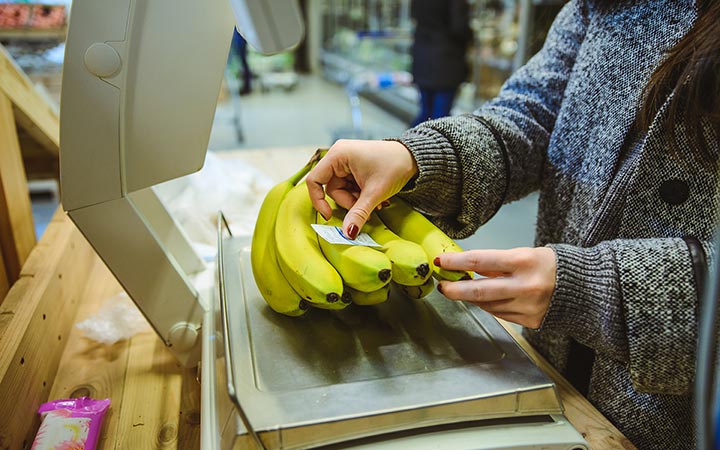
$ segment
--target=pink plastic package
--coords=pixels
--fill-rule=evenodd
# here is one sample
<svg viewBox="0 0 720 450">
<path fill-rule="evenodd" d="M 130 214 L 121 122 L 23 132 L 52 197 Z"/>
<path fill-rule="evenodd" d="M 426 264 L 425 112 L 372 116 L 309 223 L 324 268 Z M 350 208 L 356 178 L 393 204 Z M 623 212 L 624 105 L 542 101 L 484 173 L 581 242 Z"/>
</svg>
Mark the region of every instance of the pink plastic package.
<svg viewBox="0 0 720 450">
<path fill-rule="evenodd" d="M 58 400 L 42 404 L 38 411 L 43 417 L 42 423 L 34 440 L 31 450 L 95 450 L 102 425 L 103 418 L 110 404 L 110 399 L 97 400 L 86 397 Z"/>
</svg>

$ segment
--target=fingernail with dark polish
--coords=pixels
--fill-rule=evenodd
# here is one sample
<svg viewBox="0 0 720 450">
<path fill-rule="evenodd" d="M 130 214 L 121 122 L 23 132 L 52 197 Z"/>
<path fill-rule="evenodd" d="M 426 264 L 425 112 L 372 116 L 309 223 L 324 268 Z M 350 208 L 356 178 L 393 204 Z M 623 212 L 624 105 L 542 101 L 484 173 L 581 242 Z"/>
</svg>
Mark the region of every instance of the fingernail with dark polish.
<svg viewBox="0 0 720 450">
<path fill-rule="evenodd" d="M 440 284 L 438 284 L 437 287 L 438 292 L 442 293 L 441 294 L 443 293 L 442 289 L 442 285 Z"/>
<path fill-rule="evenodd" d="M 390 201 L 388 200 L 386 200 L 381 203 L 382 207 L 386 207 L 390 206 Z"/>
<path fill-rule="evenodd" d="M 351 224 L 348 228 L 348 237 L 351 239 L 355 239 L 357 236 L 359 230 L 358 229 L 357 225 L 353 224 Z"/>
<path fill-rule="evenodd" d="M 441 267 L 440 261 L 439 257 L 435 257 L 433 261 L 433 264 L 438 267 Z"/>
</svg>

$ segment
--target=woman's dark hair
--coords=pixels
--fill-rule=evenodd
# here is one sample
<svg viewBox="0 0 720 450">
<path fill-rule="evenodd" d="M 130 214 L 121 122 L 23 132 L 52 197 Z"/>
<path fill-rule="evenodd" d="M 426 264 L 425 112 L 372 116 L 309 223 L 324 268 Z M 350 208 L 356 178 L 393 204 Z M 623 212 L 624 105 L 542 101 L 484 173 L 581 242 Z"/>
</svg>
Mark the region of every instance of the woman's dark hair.
<svg viewBox="0 0 720 450">
<path fill-rule="evenodd" d="M 709 143 L 709 139 L 720 140 L 720 0 L 698 0 L 698 17 L 692 29 L 670 50 L 665 58 L 652 75 L 644 92 L 644 98 L 638 118 L 641 127 L 646 131 L 672 91 L 673 97 L 668 107 L 666 125 L 672 147 L 676 150 L 680 147 L 675 131 L 680 124 L 687 130 L 686 136 L 693 151 L 712 167 L 716 165 L 718 156 L 713 149 L 717 149 L 718 143 Z M 714 130 L 714 136 L 706 134 L 704 126 Z"/>
</svg>

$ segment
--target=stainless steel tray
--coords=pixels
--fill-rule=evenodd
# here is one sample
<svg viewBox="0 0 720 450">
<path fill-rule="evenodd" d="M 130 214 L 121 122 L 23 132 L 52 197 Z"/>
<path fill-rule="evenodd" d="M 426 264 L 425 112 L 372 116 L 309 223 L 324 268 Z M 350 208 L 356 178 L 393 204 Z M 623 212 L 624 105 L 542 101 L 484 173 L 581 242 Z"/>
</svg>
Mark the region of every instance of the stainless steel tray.
<svg viewBox="0 0 720 450">
<path fill-rule="evenodd" d="M 228 393 L 250 438 L 269 448 L 303 448 L 405 430 L 486 419 L 561 414 L 562 407 L 553 383 L 542 373 L 495 319 L 478 308 L 462 303 L 449 301 L 438 294 L 412 301 L 393 294 L 387 303 L 368 307 L 352 305 L 342 311 L 312 310 L 300 318 L 285 317 L 273 312 L 264 302 L 253 279 L 250 263 L 250 240 L 228 236 L 220 239 L 218 308 L 224 343 Z"/>
</svg>

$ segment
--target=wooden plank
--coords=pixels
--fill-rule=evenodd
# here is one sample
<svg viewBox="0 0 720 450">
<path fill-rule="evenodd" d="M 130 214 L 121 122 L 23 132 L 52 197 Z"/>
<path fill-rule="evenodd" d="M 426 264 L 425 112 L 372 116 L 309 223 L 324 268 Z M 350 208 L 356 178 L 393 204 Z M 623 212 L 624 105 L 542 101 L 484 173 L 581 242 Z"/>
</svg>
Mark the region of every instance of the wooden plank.
<svg viewBox="0 0 720 450">
<path fill-rule="evenodd" d="M 37 126 L 32 121 L 22 110 L 14 106 L 15 117 L 23 155 L 24 159 L 28 150 L 35 152 L 39 150 L 49 159 L 55 160 L 59 166 L 59 154 L 53 150 L 49 151 L 49 149 L 54 149 L 55 145 L 49 137 L 45 135 L 43 131 Z M 34 144 L 32 147 L 28 147 L 27 140 L 31 140 Z"/>
<path fill-rule="evenodd" d="M 0 93 L 0 239 L 4 264 L 6 268 L 8 281 L 12 283 L 17 279 L 22 266 L 36 242 L 32 213 L 27 183 L 15 126 L 14 115 L 10 101 L 8 97 Z"/>
<path fill-rule="evenodd" d="M 535 350 L 523 336 L 509 323 L 499 320 L 499 321 L 538 366 L 555 382 L 562 399 L 565 410 L 565 415 L 569 421 L 583 436 L 588 442 L 591 449 L 624 449 L 631 450 L 636 448 L 617 428 L 598 412 L 596 408 L 569 383 L 547 360 Z"/>
<path fill-rule="evenodd" d="M 2 45 L 0 45 L 0 92 L 6 94 L 18 111 L 17 118 L 19 125 L 25 128 L 42 145 L 53 155 L 59 155 L 59 119 L 57 113 L 52 107 L 36 90 L 30 80 L 15 63 Z"/>
<path fill-rule="evenodd" d="M 42 29 L 36 28 L 19 28 L 15 29 L 5 28 L 0 29 L 0 39 L 11 40 L 36 41 L 55 40 L 61 41 L 65 39 L 67 34 L 67 25 L 59 28 Z"/>
<path fill-rule="evenodd" d="M 98 399 L 110 398 L 111 402 L 110 408 L 106 414 L 102 431 L 99 437 L 98 450 L 114 449 L 116 437 L 120 432 L 118 428 L 118 413 L 123 393 L 128 356 L 129 340 L 121 341 L 111 345 L 102 344 L 86 338 L 81 330 L 73 326 L 69 333 L 67 343 L 49 396 L 50 400 L 86 396 Z M 95 257 L 87 279 L 88 284 L 79 300 L 80 306 L 73 324 L 81 322 L 97 312 L 105 300 L 122 291 L 119 285 L 99 258 Z"/>
<path fill-rule="evenodd" d="M 179 417 L 178 442 L 177 449 L 182 450 L 199 449 L 201 438 L 200 429 L 201 407 L 201 385 L 198 379 L 196 368 L 184 368 L 182 371 L 182 382 L 181 401 Z"/>
<path fill-rule="evenodd" d="M 0 305 L 2 302 L 9 290 L 10 283 L 7 275 L 6 268 L 4 264 L 4 259 L 2 256 L 2 242 L 0 242 Z"/>
<path fill-rule="evenodd" d="M 178 448 L 178 436 L 182 381 L 182 370 L 172 354 L 155 334 L 145 334 L 132 337 L 125 382 L 125 387 L 119 419 L 119 429 L 123 431 L 116 437 L 116 449 L 161 450 Z"/>
<path fill-rule="evenodd" d="M 200 440 L 200 388 L 195 378 L 196 370 L 179 368 L 172 355 L 149 328 L 146 334 L 108 346 L 86 339 L 81 331 L 74 327 L 69 332 L 67 345 L 63 354 L 49 398 L 64 398 L 86 395 L 96 398 L 111 398 L 111 407 L 106 417 L 97 450 L 136 448 L 155 448 L 157 441 L 160 448 L 185 449 L 198 449 Z M 78 323 L 96 312 L 105 300 L 121 291 L 121 287 L 99 258 L 95 258 L 95 262 L 87 278 L 87 287 L 80 298 L 80 308 L 73 323 Z M 132 447 L 126 447 L 124 442 L 132 442 Z M 168 402 L 169 391 L 174 401 Z M 126 392 L 127 385 L 133 392 Z"/>
<path fill-rule="evenodd" d="M 79 233 L 61 208 L 58 208 L 52 217 L 45 232 L 42 237 L 37 243 L 25 262 L 20 272 L 20 278 L 27 277 L 34 277 L 42 274 L 48 271 L 47 253 L 55 249 L 54 252 L 63 251 L 62 249 L 57 249 L 58 244 L 65 245 L 69 235 L 76 231 Z M 75 243 L 73 242 L 67 245 L 72 245 L 74 250 Z M 42 251 L 33 251 L 38 248 L 43 249 Z M 49 233 L 47 237 L 45 233 Z"/>
<path fill-rule="evenodd" d="M 27 181 L 38 180 L 43 180 L 52 179 L 59 180 L 59 159 L 50 153 L 22 128 L 18 128 L 18 135 Z"/>
<path fill-rule="evenodd" d="M 47 400 L 79 302 L 79 297 L 84 289 L 91 264 L 95 257 L 91 247 L 60 211 L 49 225 L 42 239 L 30 256 L 19 279 L 12 287 L 0 308 L 0 405 L 12 405 L 13 414 L 0 414 L 0 448 L 24 449 L 32 440 L 39 424 L 39 418 L 36 412 L 39 404 Z"/>
</svg>

